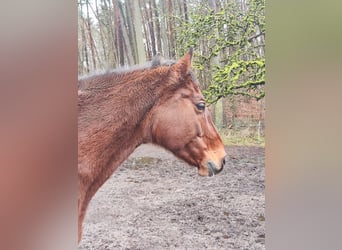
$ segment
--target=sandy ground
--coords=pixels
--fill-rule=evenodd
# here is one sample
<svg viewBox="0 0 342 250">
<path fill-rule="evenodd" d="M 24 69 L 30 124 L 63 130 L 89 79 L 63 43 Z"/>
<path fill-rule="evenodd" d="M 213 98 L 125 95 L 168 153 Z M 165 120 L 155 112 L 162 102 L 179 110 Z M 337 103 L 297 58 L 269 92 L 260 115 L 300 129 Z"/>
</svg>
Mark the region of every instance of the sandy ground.
<svg viewBox="0 0 342 250">
<path fill-rule="evenodd" d="M 90 203 L 83 227 L 83 237 L 78 249 L 199 249 L 265 249 L 265 202 L 264 191 L 265 187 L 264 162 L 264 148 L 258 147 L 226 147 L 228 155 L 226 167 L 219 175 L 212 177 L 201 177 L 197 175 L 197 169 L 189 166 L 161 148 L 149 145 L 143 145 L 134 152 L 101 188 Z"/>
</svg>

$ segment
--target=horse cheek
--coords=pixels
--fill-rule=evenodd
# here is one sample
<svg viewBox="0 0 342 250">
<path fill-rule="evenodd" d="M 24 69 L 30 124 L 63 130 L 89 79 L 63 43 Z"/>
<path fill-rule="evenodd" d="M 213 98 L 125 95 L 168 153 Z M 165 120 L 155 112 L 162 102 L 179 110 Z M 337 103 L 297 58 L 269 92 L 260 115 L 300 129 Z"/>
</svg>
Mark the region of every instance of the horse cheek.
<svg viewBox="0 0 342 250">
<path fill-rule="evenodd" d="M 166 120 L 168 119 L 163 120 L 163 117 L 159 117 L 161 118 L 155 125 L 152 131 L 153 139 L 153 143 L 157 144 L 171 151 L 176 151 L 182 148 L 182 144 L 181 135 L 179 130 L 174 122 Z"/>
<path fill-rule="evenodd" d="M 163 146 L 172 151 L 177 151 L 182 148 L 183 148 L 183 144 L 182 135 L 180 129 L 176 127 L 172 126 L 172 124 L 170 124 L 164 131 L 162 135 L 162 142 Z"/>
</svg>

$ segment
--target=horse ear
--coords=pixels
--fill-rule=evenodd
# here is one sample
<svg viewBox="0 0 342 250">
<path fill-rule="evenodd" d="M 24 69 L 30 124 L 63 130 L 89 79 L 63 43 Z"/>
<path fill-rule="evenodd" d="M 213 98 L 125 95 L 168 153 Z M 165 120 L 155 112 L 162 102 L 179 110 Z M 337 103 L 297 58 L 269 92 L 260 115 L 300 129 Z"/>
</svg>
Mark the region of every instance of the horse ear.
<svg viewBox="0 0 342 250">
<path fill-rule="evenodd" d="M 186 74 L 190 72 L 193 54 L 193 49 L 191 46 L 189 50 L 181 59 L 180 57 L 179 61 L 174 65 L 177 65 L 177 69 L 178 67 L 181 71 L 181 72 Z"/>
</svg>

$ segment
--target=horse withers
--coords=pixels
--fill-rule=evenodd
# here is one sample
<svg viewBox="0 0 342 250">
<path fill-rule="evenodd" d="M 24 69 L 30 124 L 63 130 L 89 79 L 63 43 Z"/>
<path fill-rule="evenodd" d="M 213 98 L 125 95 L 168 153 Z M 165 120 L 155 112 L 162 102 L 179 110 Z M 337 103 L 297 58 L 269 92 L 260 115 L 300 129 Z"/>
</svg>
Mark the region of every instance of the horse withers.
<svg viewBox="0 0 342 250">
<path fill-rule="evenodd" d="M 82 234 L 82 224 L 88 204 L 96 192 L 118 167 L 133 152 L 135 148 L 144 143 L 150 143 L 158 145 L 170 151 L 179 158 L 196 167 L 200 176 L 212 176 L 219 173 L 223 169 L 226 153 L 221 139 L 213 123 L 197 81 L 191 69 L 192 49 L 178 61 L 173 63 L 161 63 L 160 58 L 154 58 L 151 66 L 118 72 L 111 72 L 90 76 L 79 80 L 78 113 L 78 185 L 79 189 L 78 204 L 78 218 L 79 241 Z"/>
</svg>

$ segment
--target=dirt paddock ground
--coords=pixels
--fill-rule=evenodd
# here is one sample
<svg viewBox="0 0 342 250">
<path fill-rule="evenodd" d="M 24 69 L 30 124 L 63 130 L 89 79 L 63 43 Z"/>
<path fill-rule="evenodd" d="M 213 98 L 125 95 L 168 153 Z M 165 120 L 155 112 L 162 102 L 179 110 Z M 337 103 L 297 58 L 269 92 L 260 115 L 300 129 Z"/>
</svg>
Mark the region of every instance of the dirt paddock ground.
<svg viewBox="0 0 342 250">
<path fill-rule="evenodd" d="M 225 169 L 215 177 L 200 177 L 197 173 L 197 169 L 186 164 L 161 148 L 149 145 L 143 145 L 136 149 L 134 153 L 129 157 L 100 189 L 90 203 L 83 226 L 83 238 L 79 245 L 78 250 L 93 249 L 217 249 L 265 249 L 265 244 L 264 147 L 225 147 L 228 155 Z"/>
</svg>

